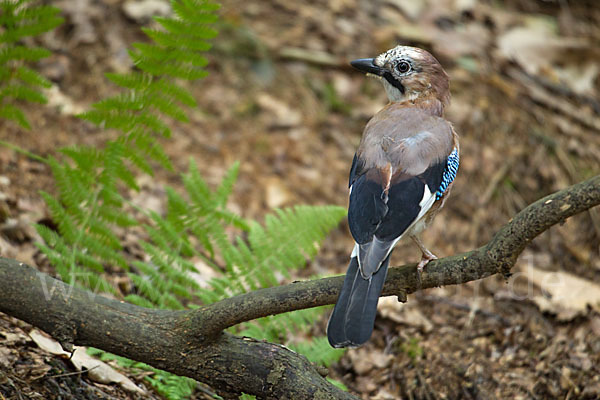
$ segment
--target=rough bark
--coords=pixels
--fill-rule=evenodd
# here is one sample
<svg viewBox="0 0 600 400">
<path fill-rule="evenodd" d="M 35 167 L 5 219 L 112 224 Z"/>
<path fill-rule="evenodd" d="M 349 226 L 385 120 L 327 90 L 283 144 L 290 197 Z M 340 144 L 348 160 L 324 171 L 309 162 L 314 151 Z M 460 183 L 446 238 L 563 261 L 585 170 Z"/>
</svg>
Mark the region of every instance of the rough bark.
<svg viewBox="0 0 600 400">
<path fill-rule="evenodd" d="M 343 280 L 341 276 L 291 284 L 257 291 L 218 302 L 193 311 L 174 311 L 146 309 L 69 286 L 17 261 L 0 258 L 0 311 L 23 320 L 48 332 L 68 349 L 71 344 L 91 346 L 149 364 L 158 368 L 206 382 L 225 398 L 233 398 L 242 391 L 268 399 L 350 399 L 355 397 L 339 390 L 327 382 L 305 358 L 279 345 L 238 337 L 222 332 L 225 328 L 242 322 L 269 315 L 334 303 Z M 382 296 L 399 295 L 402 299 L 407 294 L 422 288 L 464 283 L 499 273 L 507 275 L 521 252 L 532 239 L 553 225 L 600 203 L 600 175 L 539 200 L 524 209 L 499 230 L 489 243 L 475 250 L 431 262 L 419 280 L 413 264 L 390 269 Z"/>
<path fill-rule="evenodd" d="M 224 398 L 237 398 L 241 391 L 269 399 L 355 399 L 355 397 L 338 389 L 327 382 L 305 358 L 281 346 L 262 341 L 239 337 L 222 332 L 207 339 L 202 333 L 204 326 L 195 326 L 192 322 L 195 312 L 148 309 L 111 299 L 69 286 L 33 268 L 13 260 L 0 258 L 0 311 L 28 322 L 52 335 L 68 349 L 71 344 L 91 346 L 146 363 L 158 368 L 197 379 L 210 385 Z"/>
</svg>

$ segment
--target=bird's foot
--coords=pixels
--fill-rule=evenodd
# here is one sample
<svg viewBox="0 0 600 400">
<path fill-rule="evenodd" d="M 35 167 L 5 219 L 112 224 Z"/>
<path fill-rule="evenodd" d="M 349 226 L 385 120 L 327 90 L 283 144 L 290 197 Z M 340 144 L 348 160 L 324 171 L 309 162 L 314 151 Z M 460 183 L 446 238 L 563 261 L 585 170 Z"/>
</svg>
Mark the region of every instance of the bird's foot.
<svg viewBox="0 0 600 400">
<path fill-rule="evenodd" d="M 435 255 L 429 252 L 426 254 L 424 253 L 421 260 L 417 266 L 417 269 L 422 272 L 424 268 L 430 261 L 438 259 L 439 258 Z"/>
<path fill-rule="evenodd" d="M 425 267 L 430 261 L 438 259 L 439 258 L 429 251 L 425 252 L 423 252 L 422 258 L 420 262 L 418 263 L 417 268 L 418 277 L 419 289 L 421 286 L 422 279 L 421 281 L 423 271 Z"/>
</svg>

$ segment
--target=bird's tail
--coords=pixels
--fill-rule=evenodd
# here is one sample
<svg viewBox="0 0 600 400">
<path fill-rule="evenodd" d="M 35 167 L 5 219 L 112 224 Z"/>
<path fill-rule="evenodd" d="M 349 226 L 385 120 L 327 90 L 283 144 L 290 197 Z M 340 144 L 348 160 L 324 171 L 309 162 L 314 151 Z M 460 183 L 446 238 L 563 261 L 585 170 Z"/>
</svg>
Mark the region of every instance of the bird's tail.
<svg viewBox="0 0 600 400">
<path fill-rule="evenodd" d="M 329 342 L 334 348 L 359 346 L 369 340 L 373 330 L 379 296 L 382 290 L 386 277 L 389 261 L 389 254 L 382 263 L 380 268 L 367 279 L 363 277 L 360 271 L 357 257 L 352 257 L 345 278 L 340 294 L 328 324 L 327 333 Z"/>
</svg>

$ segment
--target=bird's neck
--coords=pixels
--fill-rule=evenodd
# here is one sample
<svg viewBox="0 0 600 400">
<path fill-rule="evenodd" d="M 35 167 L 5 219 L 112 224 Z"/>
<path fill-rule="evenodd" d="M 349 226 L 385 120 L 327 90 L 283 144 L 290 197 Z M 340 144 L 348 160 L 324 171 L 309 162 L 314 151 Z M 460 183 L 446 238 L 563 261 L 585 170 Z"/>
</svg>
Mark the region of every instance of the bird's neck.
<svg viewBox="0 0 600 400">
<path fill-rule="evenodd" d="M 411 90 L 401 85 L 399 88 L 390 84 L 387 80 L 383 79 L 382 82 L 390 103 L 397 103 L 409 107 L 417 107 L 432 115 L 443 117 L 444 108 L 450 103 L 450 95 L 447 89 L 447 81 L 445 86 L 440 87 L 432 84 L 424 85 L 417 90 Z"/>
<path fill-rule="evenodd" d="M 403 106 L 407 107 L 411 107 L 418 108 L 433 116 L 437 116 L 442 117 L 444 113 L 444 109 L 446 104 L 437 98 L 433 96 L 420 96 L 413 99 L 405 99 L 401 101 L 391 101 L 391 103 L 397 103 Z"/>
</svg>

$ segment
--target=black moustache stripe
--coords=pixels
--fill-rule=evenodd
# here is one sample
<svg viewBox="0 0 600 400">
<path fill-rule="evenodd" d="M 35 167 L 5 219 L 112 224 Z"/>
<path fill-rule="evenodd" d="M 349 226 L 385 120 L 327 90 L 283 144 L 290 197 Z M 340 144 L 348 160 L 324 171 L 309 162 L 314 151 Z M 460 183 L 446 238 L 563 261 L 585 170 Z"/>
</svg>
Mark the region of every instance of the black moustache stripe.
<svg viewBox="0 0 600 400">
<path fill-rule="evenodd" d="M 382 76 L 387 81 L 393 86 L 396 88 L 403 94 L 405 93 L 405 89 L 403 85 L 397 80 L 393 77 L 391 73 L 386 71 Z"/>
</svg>

